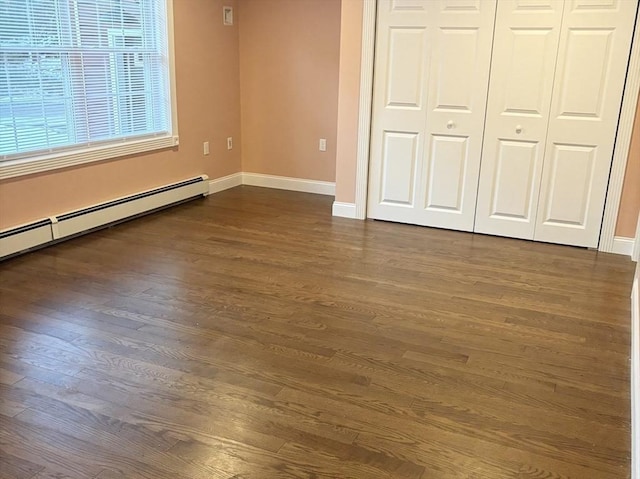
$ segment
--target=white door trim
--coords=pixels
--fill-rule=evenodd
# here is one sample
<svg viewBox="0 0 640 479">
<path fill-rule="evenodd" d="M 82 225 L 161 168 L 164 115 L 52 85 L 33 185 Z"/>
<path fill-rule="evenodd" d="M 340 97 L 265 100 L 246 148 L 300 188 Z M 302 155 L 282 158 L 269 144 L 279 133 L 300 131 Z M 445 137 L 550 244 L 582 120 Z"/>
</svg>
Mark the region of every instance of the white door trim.
<svg viewBox="0 0 640 479">
<path fill-rule="evenodd" d="M 377 0 L 365 0 L 363 6 L 360 87 L 358 132 L 355 201 L 356 208 L 355 217 L 362 220 L 366 218 L 370 140 L 373 87 L 374 59 Z"/>
<path fill-rule="evenodd" d="M 638 218 L 634 246 L 632 256 L 632 260 L 638 262 L 640 262 L 640 214 L 639 212 Z"/>
<path fill-rule="evenodd" d="M 632 41 L 632 47 L 619 124 L 616 136 L 616 147 L 614 153 L 599 244 L 599 251 L 613 252 L 615 230 L 623 184 L 638 96 L 640 91 L 640 9 L 636 16 L 636 27 Z M 357 158 L 356 167 L 356 189 L 355 202 L 357 219 L 365 219 L 366 211 L 368 179 L 369 153 L 374 66 L 374 54 L 377 0 L 364 0 L 363 9 L 360 90 Z"/>
<path fill-rule="evenodd" d="M 637 102 L 640 89 L 640 8 L 636 15 L 636 26 L 632 42 L 627 78 L 623 96 L 623 100 L 616 138 L 611 170 L 599 245 L 598 250 L 605 252 L 614 252 L 614 238 L 625 173 L 635 116 Z"/>
</svg>

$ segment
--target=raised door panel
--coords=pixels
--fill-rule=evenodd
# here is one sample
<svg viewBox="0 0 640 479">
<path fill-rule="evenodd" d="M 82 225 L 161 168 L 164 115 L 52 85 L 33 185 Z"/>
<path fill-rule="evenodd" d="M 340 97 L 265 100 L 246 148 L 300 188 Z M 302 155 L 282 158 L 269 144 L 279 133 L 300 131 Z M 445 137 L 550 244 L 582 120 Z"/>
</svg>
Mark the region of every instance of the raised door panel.
<svg viewBox="0 0 640 479">
<path fill-rule="evenodd" d="M 508 60 L 500 69 L 498 73 L 503 75 L 501 84 L 502 88 L 494 94 L 500 98 L 500 104 L 493 106 L 492 113 L 497 113 L 505 118 L 505 124 L 513 118 L 531 117 L 540 118 L 548 107 L 551 82 L 547 81 L 552 65 L 548 58 L 553 56 L 557 46 L 553 28 L 511 28 L 508 33 L 508 44 L 503 46 L 504 51 L 504 58 Z"/>
<path fill-rule="evenodd" d="M 387 59 L 388 69 L 387 74 L 385 107 L 397 109 L 421 109 L 423 104 L 423 96 L 424 70 L 422 60 L 425 56 L 426 40 L 426 28 L 407 28 L 391 27 L 389 31 L 389 41 Z"/>
<path fill-rule="evenodd" d="M 442 11 L 449 12 L 474 11 L 476 12 L 480 11 L 481 5 L 480 6 L 481 0 L 442 0 L 441 3 Z"/>
<path fill-rule="evenodd" d="M 585 11 L 592 10 L 613 10 L 617 8 L 620 0 L 572 0 L 572 8 L 575 10 L 581 10 Z M 625 1 L 630 1 L 628 0 L 622 0 Z"/>
<path fill-rule="evenodd" d="M 557 117 L 561 119 L 586 119 L 601 120 L 602 109 L 606 94 L 606 85 L 609 78 L 609 66 L 611 61 L 612 47 L 614 28 L 597 29 L 572 29 L 567 32 L 566 51 L 566 60 L 558 84 Z"/>
<path fill-rule="evenodd" d="M 544 0 L 501 0 L 498 6 L 485 130 L 474 231 L 484 233 L 530 239 L 534 237 L 538 197 L 542 172 L 543 157 L 551 103 L 555 65 L 558 50 L 564 2 Z"/>
<path fill-rule="evenodd" d="M 390 10 L 395 12 L 408 11 L 426 11 L 427 7 L 427 0 L 393 0 L 390 2 L 386 2 L 388 5 L 384 5 L 385 2 L 381 2 L 380 8 L 390 8 Z"/>
<path fill-rule="evenodd" d="M 499 140 L 497 165 L 491 187 L 491 206 L 490 217 L 498 219 L 503 218 L 518 222 L 531 222 L 537 198 L 533 197 L 537 189 L 535 183 L 542 162 L 537 142 L 529 142 L 505 140 Z"/>
<path fill-rule="evenodd" d="M 559 225 L 576 229 L 584 230 L 586 223 L 593 179 L 596 150 L 596 146 L 554 145 L 552 156 L 547 161 L 547 166 L 550 170 L 550 177 L 552 181 L 539 214 L 542 224 Z"/>
<path fill-rule="evenodd" d="M 468 78 L 473 78 L 476 69 L 477 47 L 479 32 L 477 28 L 440 28 L 437 32 L 439 45 L 441 49 L 439 57 L 443 60 L 434 65 L 435 72 L 434 85 L 435 93 L 432 105 L 435 111 L 449 113 L 461 111 L 466 112 L 471 112 L 473 108 L 473 100 L 475 87 L 474 82 L 470 82 Z M 443 59 L 456 59 L 454 61 Z"/>
<path fill-rule="evenodd" d="M 382 168 L 380 195 L 379 202 L 384 204 L 410 206 L 414 204 L 415 171 L 417 163 L 417 146 L 419 137 L 419 133 L 385 132 L 383 143 Z"/>
<path fill-rule="evenodd" d="M 517 13 L 521 13 L 529 11 L 553 10 L 555 8 L 552 4 L 552 2 L 558 3 L 558 0 L 516 0 L 514 12 Z"/>
<path fill-rule="evenodd" d="M 536 240 L 597 248 L 618 120 L 637 5 L 637 1 L 593 0 L 571 0 L 565 9 L 547 141 L 535 236 Z"/>
<path fill-rule="evenodd" d="M 433 211 L 461 213 L 464 195 L 464 181 L 468 159 L 468 146 L 469 142 L 467 137 L 458 137 L 433 135 L 431 142 L 431 151 L 429 155 L 430 160 L 428 165 L 429 175 L 429 184 L 427 190 L 426 208 Z"/>
</svg>

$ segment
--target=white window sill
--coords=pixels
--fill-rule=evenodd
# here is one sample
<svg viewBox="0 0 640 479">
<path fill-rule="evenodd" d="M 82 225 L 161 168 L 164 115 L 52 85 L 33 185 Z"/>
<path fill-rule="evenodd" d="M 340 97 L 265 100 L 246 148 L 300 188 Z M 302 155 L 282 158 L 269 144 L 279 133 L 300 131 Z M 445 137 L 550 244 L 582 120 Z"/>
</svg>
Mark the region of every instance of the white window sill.
<svg viewBox="0 0 640 479">
<path fill-rule="evenodd" d="M 107 160 L 129 155 L 147 152 L 160 149 L 172 148 L 179 145 L 178 136 L 165 136 L 157 138 L 151 138 L 120 143 L 111 143 L 93 147 L 85 148 L 81 150 L 58 152 L 52 154 L 20 159 L 1 161 L 0 166 L 0 180 L 59 169 L 93 162 Z"/>
</svg>

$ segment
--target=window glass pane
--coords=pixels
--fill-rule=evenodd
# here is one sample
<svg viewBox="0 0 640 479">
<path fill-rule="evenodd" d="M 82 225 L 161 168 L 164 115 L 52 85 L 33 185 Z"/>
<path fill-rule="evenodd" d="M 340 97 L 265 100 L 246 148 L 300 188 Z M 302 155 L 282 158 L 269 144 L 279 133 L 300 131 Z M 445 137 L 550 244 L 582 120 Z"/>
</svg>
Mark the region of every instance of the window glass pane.
<svg viewBox="0 0 640 479">
<path fill-rule="evenodd" d="M 84 148 L 95 143 L 169 135 L 170 120 L 165 0 L 5 0 L 0 3 L 0 161 L 51 152 L 61 148 Z"/>
</svg>

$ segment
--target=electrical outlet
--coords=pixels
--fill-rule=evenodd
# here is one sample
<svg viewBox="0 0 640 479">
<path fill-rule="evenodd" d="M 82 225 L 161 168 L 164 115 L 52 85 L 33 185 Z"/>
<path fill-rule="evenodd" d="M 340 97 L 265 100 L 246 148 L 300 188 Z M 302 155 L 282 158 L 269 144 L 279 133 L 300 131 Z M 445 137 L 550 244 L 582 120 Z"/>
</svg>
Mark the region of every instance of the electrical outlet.
<svg viewBox="0 0 640 479">
<path fill-rule="evenodd" d="M 232 137 L 228 137 L 227 140 L 227 148 L 228 150 L 232 150 L 233 148 L 233 139 Z"/>
<path fill-rule="evenodd" d="M 322 151 L 326 151 L 327 146 L 326 139 L 321 138 L 319 141 L 319 150 Z"/>
<path fill-rule="evenodd" d="M 210 153 L 209 142 L 207 141 L 206 140 L 203 144 L 203 154 L 205 155 L 209 155 Z"/>
</svg>

